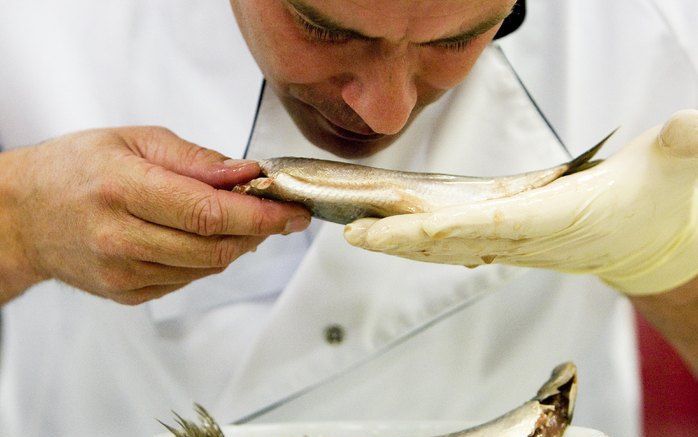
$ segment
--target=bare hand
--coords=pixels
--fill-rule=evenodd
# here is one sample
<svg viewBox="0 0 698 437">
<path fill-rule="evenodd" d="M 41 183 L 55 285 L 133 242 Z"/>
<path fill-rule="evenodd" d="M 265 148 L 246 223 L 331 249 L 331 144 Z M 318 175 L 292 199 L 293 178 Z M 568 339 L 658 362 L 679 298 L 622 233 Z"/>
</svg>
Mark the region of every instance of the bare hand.
<svg viewBox="0 0 698 437">
<path fill-rule="evenodd" d="M 10 261 L 0 267 L 0 303 L 20 293 L 29 286 L 42 280 L 54 278 L 92 293 L 129 305 L 145 302 L 180 288 L 196 279 L 220 272 L 241 255 L 255 249 L 268 235 L 301 231 L 310 221 L 308 212 L 299 206 L 263 200 L 230 192 L 231 187 L 256 177 L 260 170 L 255 162 L 226 160 L 223 155 L 185 141 L 166 129 L 153 127 L 136 127 L 86 131 L 65 136 L 36 146 L 2 154 L 4 173 L 0 178 L 0 202 L 3 211 L 0 215 L 0 257 Z"/>
</svg>

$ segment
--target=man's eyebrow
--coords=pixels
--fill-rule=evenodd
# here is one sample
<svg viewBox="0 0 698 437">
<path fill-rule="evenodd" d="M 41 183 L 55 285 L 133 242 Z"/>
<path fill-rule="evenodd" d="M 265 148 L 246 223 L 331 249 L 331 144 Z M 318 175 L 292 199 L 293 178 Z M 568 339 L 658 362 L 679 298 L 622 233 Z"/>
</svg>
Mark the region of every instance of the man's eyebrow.
<svg viewBox="0 0 698 437">
<path fill-rule="evenodd" d="M 373 40 L 378 38 L 368 36 L 358 31 L 343 26 L 331 18 L 326 16 L 316 9 L 300 0 L 286 0 L 296 12 L 313 25 L 317 26 L 329 31 L 341 33 L 354 38 Z M 456 43 L 462 41 L 466 41 L 476 37 L 484 33 L 503 21 L 508 16 L 513 12 L 514 5 L 506 11 L 479 24 L 474 27 L 456 35 L 420 43 L 421 45 L 442 44 Z"/>
<path fill-rule="evenodd" d="M 472 28 L 453 36 L 446 37 L 421 43 L 421 45 L 428 45 L 449 44 L 468 41 L 488 31 L 505 20 L 513 11 L 513 7 L 505 13 L 489 19 L 479 24 Z"/>
<path fill-rule="evenodd" d="M 345 34 L 348 36 L 361 39 L 368 39 L 372 40 L 376 38 L 365 35 L 355 30 L 344 27 L 332 19 L 324 15 L 313 7 L 299 0 L 286 0 L 296 12 L 313 25 L 320 27 L 325 30 Z"/>
</svg>

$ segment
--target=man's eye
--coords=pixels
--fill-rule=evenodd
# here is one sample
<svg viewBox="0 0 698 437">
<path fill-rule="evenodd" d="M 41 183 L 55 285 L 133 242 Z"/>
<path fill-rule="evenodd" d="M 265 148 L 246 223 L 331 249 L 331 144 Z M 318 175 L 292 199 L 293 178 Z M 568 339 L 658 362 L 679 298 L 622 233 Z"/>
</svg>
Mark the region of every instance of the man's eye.
<svg viewBox="0 0 698 437">
<path fill-rule="evenodd" d="M 339 32 L 326 29 L 313 24 L 309 22 L 297 14 L 294 14 L 297 22 L 305 33 L 312 39 L 316 41 L 331 43 L 340 43 L 348 41 L 351 37 L 349 35 L 343 32 Z"/>
<path fill-rule="evenodd" d="M 458 51 L 458 52 L 466 50 L 471 44 L 475 38 L 470 38 L 468 39 L 463 39 L 459 40 L 430 43 L 429 46 L 447 50 Z"/>
</svg>

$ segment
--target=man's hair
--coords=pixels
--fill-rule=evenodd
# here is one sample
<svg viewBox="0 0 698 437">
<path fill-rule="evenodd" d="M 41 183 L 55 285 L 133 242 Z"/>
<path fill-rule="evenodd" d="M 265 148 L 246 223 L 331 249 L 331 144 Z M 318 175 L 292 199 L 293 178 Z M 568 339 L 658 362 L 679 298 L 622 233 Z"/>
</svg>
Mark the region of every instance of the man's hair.
<svg viewBox="0 0 698 437">
<path fill-rule="evenodd" d="M 514 6 L 511 13 L 504 21 L 501 27 L 496 35 L 493 39 L 498 39 L 508 35 L 512 33 L 518 29 L 524 21 L 526 13 L 526 4 L 525 0 L 517 0 L 517 2 Z"/>
</svg>

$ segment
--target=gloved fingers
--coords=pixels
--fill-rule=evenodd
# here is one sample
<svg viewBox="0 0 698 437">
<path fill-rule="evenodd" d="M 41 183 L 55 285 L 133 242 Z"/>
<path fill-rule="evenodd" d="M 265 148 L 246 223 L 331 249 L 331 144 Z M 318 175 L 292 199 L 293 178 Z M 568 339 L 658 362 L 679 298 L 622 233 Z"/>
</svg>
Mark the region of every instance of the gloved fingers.
<svg viewBox="0 0 698 437">
<path fill-rule="evenodd" d="M 659 146 L 666 154 L 680 158 L 698 158 L 698 110 L 694 109 L 687 109 L 675 113 L 664 125 L 659 136 Z"/>
<path fill-rule="evenodd" d="M 369 250 L 388 254 L 412 260 L 444 264 L 468 265 L 474 267 L 483 263 L 482 259 L 475 255 L 466 255 L 469 251 L 459 240 L 455 239 L 432 240 L 422 229 L 422 222 L 429 214 L 409 214 L 379 219 L 371 218 L 361 219 L 347 225 L 344 231 L 344 237 L 352 245 Z M 471 252 L 478 252 L 477 247 L 481 246 L 483 242 L 479 241 L 471 248 Z"/>
<path fill-rule="evenodd" d="M 557 180 L 549 185 L 510 197 L 444 209 L 431 214 L 422 224 L 422 230 L 432 239 L 438 240 L 443 238 L 520 240 L 546 237 L 558 234 L 584 220 L 591 212 L 594 200 L 598 197 L 599 188 L 592 180 L 581 173 Z"/>
<path fill-rule="evenodd" d="M 500 256 L 508 252 L 515 256 L 521 248 L 524 240 L 529 244 L 550 239 L 578 238 L 592 212 L 592 204 L 598 196 L 596 186 L 590 187 L 576 180 L 583 177 L 579 174 L 561 179 L 548 186 L 508 198 L 448 208 L 432 213 L 399 215 L 382 219 L 362 219 L 345 226 L 344 237 L 350 244 L 370 250 L 396 254 L 425 253 L 429 256 L 439 252 L 444 253 L 457 247 L 452 241 L 470 241 L 467 245 L 458 249 L 462 255 L 469 253 L 478 259 L 491 253 Z"/>
<path fill-rule="evenodd" d="M 416 240 L 404 240 L 399 244 L 387 244 L 379 238 L 368 239 L 360 247 L 365 249 L 417 261 L 444 264 L 464 265 L 472 268 L 489 263 L 495 258 L 489 259 L 475 254 L 483 252 L 477 248 L 482 245 L 482 241 L 475 241 L 471 242 L 455 239 L 432 240 L 428 239 Z"/>
<path fill-rule="evenodd" d="M 577 238 L 562 235 L 559 240 L 552 241 L 548 239 L 530 240 L 497 240 L 475 239 L 447 238 L 436 240 L 426 238 L 420 239 L 394 240 L 395 244 L 387 244 L 385 239 L 379 238 L 386 235 L 378 233 L 371 238 L 362 240 L 356 245 L 365 249 L 413 260 L 433 263 L 463 265 L 472 268 L 485 264 L 497 263 L 529 267 L 552 268 L 560 268 L 561 252 L 565 258 L 570 254 L 569 244 Z M 374 231 L 378 230 L 383 223 L 379 223 Z M 364 237 L 368 234 L 363 232 Z"/>
<path fill-rule="evenodd" d="M 413 247 L 411 251 L 396 248 L 386 253 L 425 262 L 464 265 L 470 268 L 492 263 L 557 270 L 573 273 L 584 273 L 604 271 L 612 264 L 613 253 L 587 249 L 587 246 L 604 238 L 598 234 L 587 234 L 581 230 L 553 237 L 527 240 L 494 240 L 449 238 L 422 243 L 421 247 Z"/>
<path fill-rule="evenodd" d="M 469 268 L 474 268 L 487 263 L 480 258 L 474 257 L 469 257 L 460 252 L 450 251 L 439 251 L 443 249 L 426 249 L 422 251 L 412 252 L 399 252 L 395 253 L 389 252 L 383 252 L 385 253 L 407 259 L 416 261 L 440 264 L 461 265 L 465 266 Z"/>
</svg>

